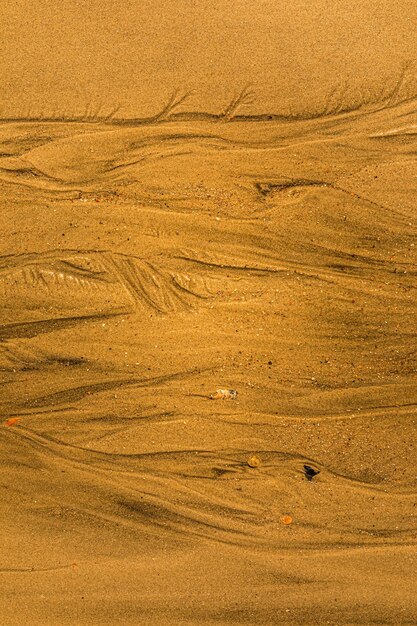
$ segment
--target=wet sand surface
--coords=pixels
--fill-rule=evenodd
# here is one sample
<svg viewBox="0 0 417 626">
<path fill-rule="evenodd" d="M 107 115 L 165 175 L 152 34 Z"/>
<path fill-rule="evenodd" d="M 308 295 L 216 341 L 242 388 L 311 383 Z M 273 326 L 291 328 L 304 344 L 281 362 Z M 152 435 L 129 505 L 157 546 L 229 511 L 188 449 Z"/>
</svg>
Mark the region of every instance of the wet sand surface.
<svg viewBox="0 0 417 626">
<path fill-rule="evenodd" d="M 122 116 L 102 94 L 105 107 L 42 115 L 36 109 L 21 118 L 18 110 L 0 125 L 0 284 L 1 616 L 4 625 L 199 624 L 417 624 L 416 571 L 416 526 L 417 256 L 416 188 L 417 102 L 412 90 L 413 70 L 408 62 L 392 69 L 391 78 L 370 93 L 337 84 L 316 100 L 308 95 L 300 108 L 282 113 L 251 87 L 240 86 L 222 106 L 212 108 L 209 96 L 195 109 L 187 89 L 169 92 L 161 108 Z M 217 389 L 237 390 L 237 397 L 216 398 Z"/>
</svg>

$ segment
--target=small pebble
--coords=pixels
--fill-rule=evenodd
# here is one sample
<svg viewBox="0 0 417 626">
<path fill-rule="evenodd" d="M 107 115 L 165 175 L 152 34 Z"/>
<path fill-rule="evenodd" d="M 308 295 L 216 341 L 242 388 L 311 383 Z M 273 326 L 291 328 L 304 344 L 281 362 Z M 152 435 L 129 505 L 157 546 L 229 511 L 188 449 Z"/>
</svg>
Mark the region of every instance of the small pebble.
<svg viewBox="0 0 417 626">
<path fill-rule="evenodd" d="M 12 418 L 10 418 L 5 421 L 4 424 L 7 426 L 12 426 L 19 422 L 20 420 L 20 418 L 16 417 Z"/>
<path fill-rule="evenodd" d="M 235 400 L 237 397 L 238 393 L 236 390 L 228 389 L 217 389 L 215 393 L 210 396 L 210 399 L 222 399 Z"/>
<path fill-rule="evenodd" d="M 252 455 L 254 456 L 250 456 L 247 460 L 247 463 L 249 467 L 254 468 L 259 467 L 260 463 L 261 463 L 260 459 L 256 456 Z"/>
</svg>

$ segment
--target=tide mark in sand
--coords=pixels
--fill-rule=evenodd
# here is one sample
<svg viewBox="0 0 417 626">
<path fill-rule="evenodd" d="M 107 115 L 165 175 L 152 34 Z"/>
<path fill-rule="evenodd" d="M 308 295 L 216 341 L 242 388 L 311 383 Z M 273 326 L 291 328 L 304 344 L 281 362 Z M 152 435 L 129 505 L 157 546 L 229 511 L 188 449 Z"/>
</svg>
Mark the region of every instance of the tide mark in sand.
<svg viewBox="0 0 417 626">
<path fill-rule="evenodd" d="M 112 253 L 107 251 L 66 252 L 54 251 L 49 253 L 31 254 L 0 258 L 0 292 L 6 305 L 8 301 L 16 308 L 26 308 L 28 302 L 39 302 L 39 306 L 51 305 L 60 310 L 76 310 L 81 317 L 91 310 L 107 308 L 110 314 L 125 312 L 140 305 L 161 313 L 168 313 L 183 309 L 189 308 L 199 300 L 210 297 L 211 293 L 208 283 L 205 278 L 191 276 L 183 272 L 167 271 L 150 262 L 138 257 Z M 12 326 L 18 333 L 18 329 L 15 324 L 0 327 L 0 339 L 5 338 Z M 30 323 L 37 324 L 41 330 L 47 321 Z M 20 307 L 15 304 L 20 296 L 22 303 Z M 20 332 L 25 332 L 23 325 Z"/>
<path fill-rule="evenodd" d="M 119 380 L 108 381 L 84 385 L 60 391 L 26 401 L 20 405 L 23 408 L 27 408 L 59 405 L 65 403 L 73 403 L 79 401 L 88 396 L 103 392 L 134 385 L 141 381 L 134 379 L 123 379 Z"/>
<path fill-rule="evenodd" d="M 115 314 L 101 315 L 78 316 L 53 319 L 46 319 L 38 321 L 16 323 L 0 325 L 0 342 L 10 339 L 23 338 L 31 338 L 41 334 L 55 331 L 90 321 L 96 321 L 110 318 L 117 315 L 121 315 L 121 313 L 113 313 Z"/>
<path fill-rule="evenodd" d="M 256 181 L 254 186 L 256 190 L 261 196 L 267 200 L 277 194 L 288 192 L 296 194 L 306 191 L 310 188 L 320 189 L 321 188 L 335 191 L 367 205 L 375 210 L 382 211 L 397 221 L 404 222 L 404 218 L 399 216 L 397 212 L 391 207 L 376 201 L 366 196 L 349 189 L 343 187 L 334 182 L 320 180 L 302 179 L 286 179 L 279 181 Z"/>
<path fill-rule="evenodd" d="M 259 181 L 255 183 L 255 187 L 262 196 L 267 197 L 276 192 L 288 191 L 288 190 L 292 189 L 308 187 L 320 187 L 318 188 L 333 186 L 328 183 L 323 181 L 316 180 L 300 179 L 296 179 L 277 183 L 269 182 L 270 181 L 262 182 Z"/>
<path fill-rule="evenodd" d="M 22 568 L 0 568 L 0 573 L 25 573 L 44 572 L 48 572 L 52 571 L 63 570 L 71 568 L 77 568 L 78 566 L 76 562 L 71 564 L 58 566 L 48 567 L 30 567 Z"/>
<path fill-rule="evenodd" d="M 196 299 L 205 299 L 211 295 L 205 279 L 194 279 L 186 274 L 178 273 L 173 273 L 160 269 L 150 262 L 138 258 L 121 255 L 102 254 L 102 259 L 108 270 L 114 274 L 135 302 L 139 303 L 160 313 L 167 313 L 190 307 Z"/>
<path fill-rule="evenodd" d="M 88 360 L 82 357 L 77 357 L 61 355 L 48 351 L 42 350 L 33 346 L 27 342 L 13 341 L 15 342 L 6 342 L 2 345 L 0 353 L 0 371 L 26 371 L 35 372 L 47 369 L 66 368 L 81 368 L 89 364 Z"/>
<path fill-rule="evenodd" d="M 210 370 L 195 369 L 182 372 L 171 373 L 167 375 L 143 379 L 135 378 L 129 378 L 91 383 L 50 393 L 46 395 L 30 399 L 20 404 L 20 408 L 30 408 L 52 406 L 58 406 L 62 404 L 78 402 L 86 397 L 100 393 L 133 386 L 149 388 L 158 387 L 174 381 L 186 379 L 202 372 Z"/>
<path fill-rule="evenodd" d="M 364 85 L 354 95 L 346 82 L 340 81 L 334 84 L 314 106 L 301 107 L 285 112 L 276 112 L 252 113 L 246 109 L 255 104 L 257 94 L 250 88 L 250 84 L 237 89 L 218 113 L 209 112 L 202 110 L 186 110 L 182 107 L 194 93 L 180 88 L 174 90 L 166 102 L 162 104 L 154 115 L 140 118 L 117 115 L 122 107 L 118 104 L 110 109 L 101 102 L 87 102 L 84 111 L 53 113 L 22 111 L 17 115 L 4 115 L 0 118 L 1 122 L 63 122 L 117 125 L 128 126 L 148 125 L 179 120 L 198 120 L 232 122 L 247 121 L 290 121 L 339 119 L 343 120 L 348 113 L 364 117 L 385 109 L 391 109 L 414 101 L 416 97 L 414 76 L 415 72 L 412 61 L 404 61 L 392 81 L 386 81 L 381 89 L 370 90 L 368 85 Z M 242 113 L 243 108 L 246 112 Z"/>
</svg>

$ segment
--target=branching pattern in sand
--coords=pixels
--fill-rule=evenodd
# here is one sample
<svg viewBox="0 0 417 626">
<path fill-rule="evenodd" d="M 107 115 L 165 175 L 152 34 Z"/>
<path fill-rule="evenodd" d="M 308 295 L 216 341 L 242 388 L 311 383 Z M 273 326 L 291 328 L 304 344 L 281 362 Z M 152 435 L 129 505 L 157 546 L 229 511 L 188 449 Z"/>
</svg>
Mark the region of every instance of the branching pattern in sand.
<svg viewBox="0 0 417 626">
<path fill-rule="evenodd" d="M 97 556 L 127 559 L 133 554 L 175 554 L 179 562 L 193 551 L 230 555 L 223 579 L 234 580 L 233 563 L 249 575 L 248 554 L 263 577 L 262 589 L 279 588 L 291 594 L 300 623 L 306 623 L 298 589 L 331 584 L 324 574 L 336 559 L 361 586 L 369 574 L 357 554 L 395 570 L 393 553 L 409 555 L 415 546 L 415 499 L 417 491 L 414 457 L 417 375 L 417 285 L 415 199 L 415 156 L 417 151 L 415 101 L 385 101 L 375 109 L 344 113 L 329 101 L 326 114 L 303 120 L 248 120 L 244 112 L 254 97 L 249 87 L 230 101 L 215 120 L 183 114 L 187 94 L 176 93 L 155 117 L 142 124 L 117 120 L 117 113 L 88 109 L 79 121 L 9 123 L 1 125 L 0 352 L 0 434 L 2 489 L 0 520 L 25 546 L 30 533 L 54 556 L 63 531 L 68 539 L 61 556 L 5 562 L 0 574 L 41 577 L 70 575 Z M 302 570 L 283 572 L 283 560 L 289 566 L 297 554 Z M 216 399 L 215 389 L 237 390 L 227 400 Z M 394 602 L 383 610 L 392 618 L 400 603 Z M 247 623 L 248 606 L 236 590 L 244 608 L 241 623 Z M 258 605 L 255 624 L 266 618 Z M 334 103 L 343 98 L 340 92 L 333 94 Z"/>
</svg>

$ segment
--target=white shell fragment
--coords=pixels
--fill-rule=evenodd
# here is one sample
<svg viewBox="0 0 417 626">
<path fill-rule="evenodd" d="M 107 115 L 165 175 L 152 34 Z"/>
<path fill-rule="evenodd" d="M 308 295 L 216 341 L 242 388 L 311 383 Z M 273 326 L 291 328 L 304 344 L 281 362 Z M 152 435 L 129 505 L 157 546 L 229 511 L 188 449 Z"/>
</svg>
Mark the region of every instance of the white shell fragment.
<svg viewBox="0 0 417 626">
<path fill-rule="evenodd" d="M 213 393 L 210 397 L 210 399 L 217 400 L 215 399 L 231 400 L 235 400 L 237 397 L 238 393 L 236 390 L 230 389 L 217 389 L 215 393 Z"/>
</svg>

